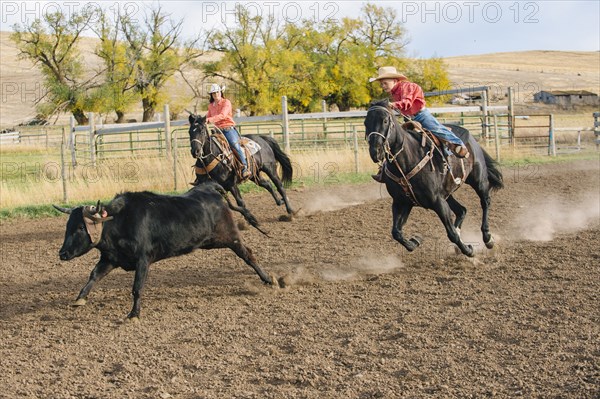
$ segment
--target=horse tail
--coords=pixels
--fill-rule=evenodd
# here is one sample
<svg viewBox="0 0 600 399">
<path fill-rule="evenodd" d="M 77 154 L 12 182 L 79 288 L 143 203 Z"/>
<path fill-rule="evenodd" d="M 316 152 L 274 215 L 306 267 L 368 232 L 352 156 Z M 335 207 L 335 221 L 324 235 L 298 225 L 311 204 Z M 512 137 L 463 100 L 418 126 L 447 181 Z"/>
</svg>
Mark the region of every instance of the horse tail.
<svg viewBox="0 0 600 399">
<path fill-rule="evenodd" d="M 281 165 L 282 169 L 282 181 L 286 187 L 290 185 L 292 181 L 293 173 L 293 169 L 291 161 L 287 154 L 283 151 L 275 139 L 269 136 L 260 136 L 270 146 L 273 151 L 276 161 Z"/>
<path fill-rule="evenodd" d="M 498 164 L 482 147 L 482 151 L 484 156 L 485 162 L 487 169 L 487 173 L 488 181 L 490 185 L 491 191 L 495 191 L 500 189 L 504 187 L 503 178 L 501 171 L 499 169 Z"/>
</svg>

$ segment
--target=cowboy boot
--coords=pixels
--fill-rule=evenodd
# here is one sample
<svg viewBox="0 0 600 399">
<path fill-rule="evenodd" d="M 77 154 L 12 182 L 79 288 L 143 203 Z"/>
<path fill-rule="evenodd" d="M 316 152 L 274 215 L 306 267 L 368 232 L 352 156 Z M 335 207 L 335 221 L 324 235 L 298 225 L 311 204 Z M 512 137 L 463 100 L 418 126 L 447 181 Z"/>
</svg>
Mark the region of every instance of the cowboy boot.
<svg viewBox="0 0 600 399">
<path fill-rule="evenodd" d="M 378 170 L 377 174 L 371 175 L 372 178 L 376 181 L 380 183 L 383 183 L 383 168 L 380 166 Z"/>
<path fill-rule="evenodd" d="M 468 149 L 465 145 L 449 144 L 449 146 L 452 152 L 456 157 L 461 158 L 468 158 L 470 154 L 469 153 Z"/>
<path fill-rule="evenodd" d="M 253 175 L 247 167 L 243 167 L 245 168 L 242 171 L 242 179 L 244 180 L 248 179 Z"/>
</svg>

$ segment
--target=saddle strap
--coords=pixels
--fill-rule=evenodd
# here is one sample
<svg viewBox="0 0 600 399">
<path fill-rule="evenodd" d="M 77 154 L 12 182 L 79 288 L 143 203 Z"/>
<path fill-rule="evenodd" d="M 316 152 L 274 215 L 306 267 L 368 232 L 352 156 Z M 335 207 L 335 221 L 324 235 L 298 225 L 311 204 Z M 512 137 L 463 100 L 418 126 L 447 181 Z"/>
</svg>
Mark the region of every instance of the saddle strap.
<svg viewBox="0 0 600 399">
<path fill-rule="evenodd" d="M 393 174 L 393 172 L 389 169 L 388 164 L 389 163 L 385 162 L 382 167 L 384 172 L 387 176 L 401 187 L 405 194 L 411 201 L 414 205 L 418 206 L 420 205 L 417 200 L 411 185 L 409 181 L 404 177 L 399 177 Z M 403 173 L 401 169 L 399 169 L 401 173 Z"/>
<path fill-rule="evenodd" d="M 208 174 L 219 164 L 219 160 L 216 158 L 204 167 L 201 167 L 195 166 L 195 173 L 198 174 L 203 175 Z"/>
</svg>

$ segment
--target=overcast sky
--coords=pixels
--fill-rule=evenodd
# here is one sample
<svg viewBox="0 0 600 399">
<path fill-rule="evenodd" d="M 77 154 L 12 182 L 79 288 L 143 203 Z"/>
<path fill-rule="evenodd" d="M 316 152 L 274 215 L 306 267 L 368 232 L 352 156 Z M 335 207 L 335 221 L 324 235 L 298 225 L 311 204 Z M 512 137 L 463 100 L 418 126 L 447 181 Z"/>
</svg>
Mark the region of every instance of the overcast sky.
<svg viewBox="0 0 600 399">
<path fill-rule="evenodd" d="M 585 1 L 468 1 L 376 1 L 377 5 L 393 8 L 409 34 L 408 55 L 427 58 L 433 56 L 452 56 L 526 50 L 571 50 L 600 51 L 600 1 L 595 0 Z M 359 15 L 362 2 L 352 1 L 266 1 L 240 2 L 253 14 L 273 14 L 281 20 L 296 21 L 303 17 L 319 21 L 329 18 L 340 18 Z M 66 13 L 100 4 L 114 10 L 118 8 L 135 13 L 141 13 L 144 5 L 158 4 L 160 2 L 104 1 L 98 2 L 60 1 L 24 2 L 20 1 L 2 1 L 0 5 L 0 30 L 9 30 L 12 25 L 58 9 Z M 234 23 L 233 11 L 235 2 L 221 1 L 164 1 L 159 4 L 177 20 L 184 19 L 184 33 L 190 37 L 201 28 L 211 28 Z"/>
</svg>

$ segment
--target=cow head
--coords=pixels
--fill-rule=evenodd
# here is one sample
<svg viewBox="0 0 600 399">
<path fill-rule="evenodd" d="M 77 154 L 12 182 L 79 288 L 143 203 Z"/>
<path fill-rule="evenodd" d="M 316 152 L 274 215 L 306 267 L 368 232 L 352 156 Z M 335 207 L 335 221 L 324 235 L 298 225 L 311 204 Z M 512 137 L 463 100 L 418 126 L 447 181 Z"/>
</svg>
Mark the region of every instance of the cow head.
<svg viewBox="0 0 600 399">
<path fill-rule="evenodd" d="M 102 224 L 106 221 L 111 220 L 112 216 L 107 216 L 105 212 L 98 201 L 98 206 L 81 206 L 69 209 L 54 206 L 57 210 L 70 215 L 67 223 L 64 241 L 59 253 L 60 260 L 70 260 L 86 253 L 96 246 L 100 240 L 102 231 Z"/>
</svg>

